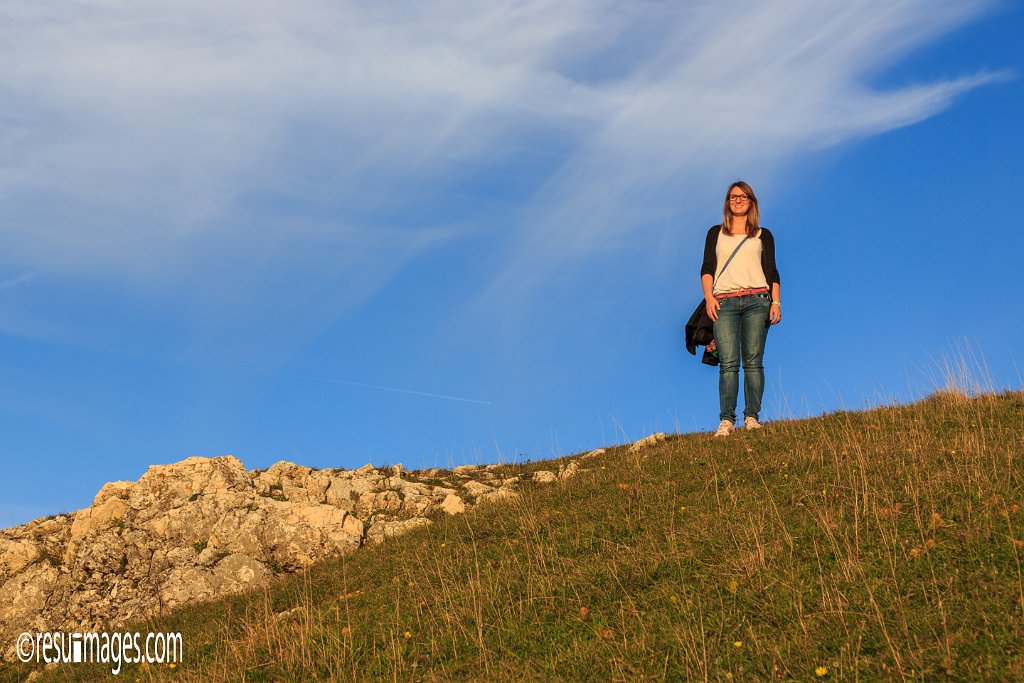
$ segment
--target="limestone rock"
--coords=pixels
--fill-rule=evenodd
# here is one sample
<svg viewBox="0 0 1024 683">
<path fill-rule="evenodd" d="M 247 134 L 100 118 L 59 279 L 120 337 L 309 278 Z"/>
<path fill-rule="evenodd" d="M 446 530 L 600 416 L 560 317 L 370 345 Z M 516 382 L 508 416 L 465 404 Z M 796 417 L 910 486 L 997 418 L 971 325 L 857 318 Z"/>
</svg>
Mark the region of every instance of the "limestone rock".
<svg viewBox="0 0 1024 683">
<path fill-rule="evenodd" d="M 667 438 L 666 434 L 662 433 L 654 433 L 654 434 L 639 440 L 630 445 L 629 450 L 630 453 L 638 453 L 643 449 L 665 441 Z"/>
<path fill-rule="evenodd" d="M 478 503 L 487 503 L 491 504 L 498 503 L 502 503 L 520 497 L 520 493 L 510 488 L 502 488 L 482 494 L 478 499 Z"/>
<path fill-rule="evenodd" d="M 559 468 L 558 480 L 564 481 L 577 475 L 580 470 L 578 462 L 571 462 L 566 465 Z"/>
<path fill-rule="evenodd" d="M 476 497 L 492 492 L 494 490 L 491 486 L 472 480 L 470 480 L 463 485 L 463 490 L 471 496 Z"/>
<path fill-rule="evenodd" d="M 196 559 L 197 564 L 204 567 L 211 567 L 222 558 L 221 553 L 225 553 L 228 551 L 219 551 L 218 549 L 207 547 L 201 551 Z"/>
<path fill-rule="evenodd" d="M 56 568 L 45 562 L 40 562 L 31 565 L 0 586 L 0 603 L 4 620 L 5 634 L 11 637 L 3 646 L 9 647 L 17 632 L 33 627 L 44 627 L 48 621 L 39 617 L 46 607 L 48 598 L 60 580 L 60 575 Z M 19 627 L 18 631 L 12 630 Z"/>
<path fill-rule="evenodd" d="M 540 470 L 533 473 L 533 480 L 540 484 L 548 484 L 556 482 L 558 479 L 558 475 L 554 472 L 546 470 Z"/>
<path fill-rule="evenodd" d="M 94 499 L 93 506 L 96 506 L 111 498 L 127 499 L 134 484 L 126 481 L 117 481 L 113 482 L 109 482 L 102 487 Z"/>
<path fill-rule="evenodd" d="M 452 515 L 464 513 L 466 510 L 466 505 L 462 498 L 454 494 L 450 494 L 445 497 L 439 508 L 447 514 Z"/>
<path fill-rule="evenodd" d="M 401 520 L 383 520 L 376 522 L 367 529 L 366 540 L 369 543 L 374 544 L 382 542 L 386 539 L 402 535 L 420 527 L 431 525 L 433 522 L 427 518 L 412 518 Z"/>
<path fill-rule="evenodd" d="M 40 552 L 35 543 L 25 539 L 20 540 L 13 540 L 0 543 L 0 575 L 13 575 L 40 557 Z"/>
<path fill-rule="evenodd" d="M 76 515 L 71 528 L 71 535 L 73 539 L 81 539 L 123 521 L 128 508 L 127 502 L 120 498 L 105 498 L 99 504 L 95 504 Z"/>
<path fill-rule="evenodd" d="M 241 554 L 235 554 L 226 557 L 212 568 L 180 566 L 173 569 L 161 588 L 159 597 L 161 605 L 171 608 L 199 600 L 241 592 L 247 589 L 261 585 L 265 580 L 269 572 L 263 564 L 252 558 Z"/>
</svg>

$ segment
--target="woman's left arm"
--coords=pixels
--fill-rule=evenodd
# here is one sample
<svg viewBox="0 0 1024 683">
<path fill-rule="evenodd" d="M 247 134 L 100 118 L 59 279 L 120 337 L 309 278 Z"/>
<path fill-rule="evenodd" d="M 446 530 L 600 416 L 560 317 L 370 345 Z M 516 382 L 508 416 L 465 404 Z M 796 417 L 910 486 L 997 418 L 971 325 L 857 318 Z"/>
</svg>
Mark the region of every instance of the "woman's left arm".
<svg viewBox="0 0 1024 683">
<path fill-rule="evenodd" d="M 777 281 L 772 283 L 771 290 L 771 302 L 769 317 L 771 324 L 776 324 L 780 322 L 782 318 L 781 309 L 781 302 L 780 285 Z"/>
<path fill-rule="evenodd" d="M 765 229 L 762 237 L 765 261 L 764 265 L 765 275 L 770 287 L 771 303 L 769 315 L 770 323 L 775 325 L 782 320 L 781 307 L 780 278 L 775 259 L 775 245 L 774 238 L 770 231 Z"/>
</svg>

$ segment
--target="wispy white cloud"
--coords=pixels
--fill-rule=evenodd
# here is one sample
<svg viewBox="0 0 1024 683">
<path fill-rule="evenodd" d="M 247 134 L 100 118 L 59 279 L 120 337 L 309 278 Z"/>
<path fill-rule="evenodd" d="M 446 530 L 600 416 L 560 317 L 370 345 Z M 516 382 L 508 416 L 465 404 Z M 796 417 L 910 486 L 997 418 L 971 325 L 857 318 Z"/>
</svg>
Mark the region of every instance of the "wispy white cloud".
<svg viewBox="0 0 1024 683">
<path fill-rule="evenodd" d="M 665 218 L 691 218 L 695 227 L 714 214 L 705 204 L 698 213 L 685 206 L 711 183 L 718 194 L 736 175 L 763 177 L 802 155 L 920 121 L 948 107 L 959 94 L 1006 75 L 1001 73 L 947 74 L 947 80 L 882 89 L 872 83 L 879 73 L 921 44 L 983 12 L 988 2 L 789 2 L 743 2 L 693 15 L 680 15 L 654 55 L 628 77 L 607 85 L 607 100 L 617 103 L 526 205 L 522 229 L 512 238 L 517 246 L 494 288 L 544 277 L 545 260 L 570 261 L 581 252 L 616 250 L 637 240 L 657 238 L 655 225 L 678 224 Z"/>
<path fill-rule="evenodd" d="M 987 0 L 740 1 L 735 3 L 586 0 L 479 3 L 456 1 L 377 3 L 326 0 L 179 2 L 10 0 L 0 13 L 0 246 L 19 267 L 171 291 L 200 288 L 202 302 L 243 301 L 292 280 L 307 295 L 329 285 L 343 293 L 331 300 L 339 311 L 364 300 L 422 251 L 460 237 L 480 216 L 452 218 L 438 207 L 478 173 L 515 176 L 534 154 L 542 157 L 513 217 L 504 274 L 508 278 L 539 253 L 555 260 L 641 236 L 651 219 L 672 211 L 682 186 L 699 178 L 731 177 L 737 168 L 769 169 L 800 154 L 922 120 L 992 75 L 948 73 L 945 80 L 881 89 L 872 80 L 902 56 L 986 10 Z M 477 196 L 487 219 L 487 196 Z"/>
</svg>

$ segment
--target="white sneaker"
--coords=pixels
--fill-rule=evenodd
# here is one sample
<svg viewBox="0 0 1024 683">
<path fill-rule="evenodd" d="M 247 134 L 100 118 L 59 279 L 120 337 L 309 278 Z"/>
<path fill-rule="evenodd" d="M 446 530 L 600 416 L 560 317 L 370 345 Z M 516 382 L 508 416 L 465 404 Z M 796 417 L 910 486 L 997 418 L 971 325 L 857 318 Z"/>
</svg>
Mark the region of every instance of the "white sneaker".
<svg viewBox="0 0 1024 683">
<path fill-rule="evenodd" d="M 756 418 L 750 417 L 746 417 L 745 420 L 745 425 L 744 425 L 746 429 L 759 429 L 763 427 Z"/>
<path fill-rule="evenodd" d="M 726 420 L 722 420 L 719 425 L 718 429 L 714 436 L 717 437 L 723 437 L 728 436 L 734 429 L 734 425 L 732 421 Z"/>
</svg>

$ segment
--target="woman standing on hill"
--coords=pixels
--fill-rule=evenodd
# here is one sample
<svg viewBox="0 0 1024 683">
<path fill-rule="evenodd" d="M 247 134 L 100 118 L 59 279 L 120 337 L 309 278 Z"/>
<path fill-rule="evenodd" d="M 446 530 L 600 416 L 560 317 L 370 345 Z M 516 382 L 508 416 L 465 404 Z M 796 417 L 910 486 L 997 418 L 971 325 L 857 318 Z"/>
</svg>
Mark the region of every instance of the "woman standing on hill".
<svg viewBox="0 0 1024 683">
<path fill-rule="evenodd" d="M 723 209 L 723 223 L 708 230 L 701 273 L 701 282 L 708 316 L 713 321 L 714 337 L 720 360 L 719 392 L 720 396 L 720 423 L 715 437 L 728 436 L 734 429 L 739 384 L 738 380 L 741 361 L 744 375 L 745 429 L 761 428 L 758 420 L 764 388 L 763 352 L 769 325 L 781 321 L 780 280 L 775 261 L 774 237 L 768 229 L 760 227 L 758 204 L 752 188 L 744 181 L 736 181 L 728 188 Z"/>
</svg>

